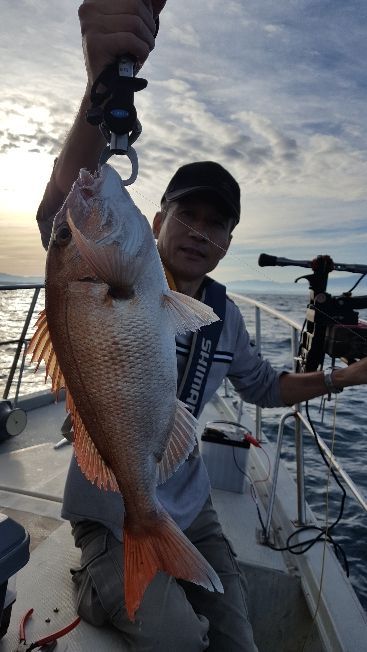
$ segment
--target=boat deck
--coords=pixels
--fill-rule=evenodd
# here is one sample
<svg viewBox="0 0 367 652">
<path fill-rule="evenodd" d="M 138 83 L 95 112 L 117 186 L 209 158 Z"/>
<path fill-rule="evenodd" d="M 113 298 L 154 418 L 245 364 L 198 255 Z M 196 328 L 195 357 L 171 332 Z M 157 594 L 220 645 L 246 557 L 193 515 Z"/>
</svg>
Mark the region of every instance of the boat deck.
<svg viewBox="0 0 367 652">
<path fill-rule="evenodd" d="M 26 527 L 34 540 L 34 534 L 44 525 L 45 533 L 54 530 L 61 518 L 60 511 L 66 474 L 72 453 L 72 446 L 65 445 L 55 450 L 54 447 L 61 439 L 60 429 L 65 417 L 65 406 L 63 402 L 57 404 L 53 403 L 28 412 L 27 426 L 21 434 L 2 443 L 0 449 L 0 507 L 3 512 L 15 518 Z M 213 498 L 225 531 L 229 533 L 239 557 L 243 561 L 255 562 L 282 571 L 287 571 L 281 556 L 276 554 L 268 548 L 257 543 L 255 533 L 258 523 L 256 508 L 250 493 L 248 483 L 245 479 L 245 489 L 243 494 L 218 490 L 213 490 Z M 217 413 L 211 412 L 209 407 L 203 416 L 203 423 L 218 416 Z M 235 530 L 231 527 L 234 520 L 237 526 Z M 246 513 L 246 519 L 241 519 L 241 514 Z M 37 542 L 41 539 L 38 533 Z"/>
<path fill-rule="evenodd" d="M 57 449 L 53 448 L 61 439 L 60 429 L 65 417 L 65 406 L 62 402 L 57 404 L 51 403 L 27 412 L 27 425 L 23 433 L 2 443 L 0 447 L 0 511 L 14 518 L 29 531 L 31 538 L 31 560 L 17 575 L 18 596 L 13 608 L 11 624 L 7 635 L 0 643 L 0 651 L 9 652 L 16 646 L 17 625 L 20 615 L 32 606 L 36 609 L 31 621 L 38 634 L 56 629 L 72 621 L 76 616 L 72 582 L 69 569 L 79 563 L 79 551 L 75 549 L 69 524 L 62 521 L 60 514 L 64 483 L 73 447 L 67 444 Z M 256 509 L 246 480 L 243 494 L 217 490 L 213 490 L 213 499 L 225 532 L 231 540 L 242 564 L 253 569 L 260 568 L 286 575 L 287 569 L 282 556 L 257 542 L 256 535 L 258 524 Z M 60 652 L 68 646 L 67 650 L 96 649 L 96 628 L 82 622 L 72 633 L 58 643 Z M 100 649 L 121 650 L 121 640 L 114 630 L 103 628 L 97 635 L 101 638 Z M 203 422 L 218 418 L 218 413 L 209 407 L 203 418 Z M 46 617 L 51 619 L 50 624 L 45 624 Z"/>
<path fill-rule="evenodd" d="M 31 557 L 29 563 L 17 573 L 17 596 L 8 633 L 0 642 L 0 652 L 11 652 L 16 646 L 19 617 L 32 606 L 35 610 L 31 626 L 39 635 L 69 624 L 77 616 L 70 569 L 79 564 L 79 551 L 75 549 L 69 525 L 62 520 L 60 514 L 64 483 L 72 452 L 70 444 L 55 448 L 62 437 L 60 429 L 65 417 L 65 407 L 63 402 L 49 403 L 31 410 L 26 403 L 28 421 L 25 430 L 18 436 L 0 443 L 0 511 L 12 517 L 29 531 L 31 538 Z M 224 531 L 232 543 L 248 581 L 250 613 L 259 652 L 294 652 L 299 649 L 305 652 L 359 652 L 367 627 L 366 617 L 349 583 L 342 573 L 334 556 L 328 552 L 324 570 L 325 576 L 318 617 L 324 643 L 320 641 L 317 628 L 313 626 L 307 602 L 314 609 L 322 567 L 322 547 L 315 548 L 296 560 L 261 544 L 257 511 L 246 478 L 243 494 L 213 489 L 212 496 Z M 120 636 L 110 628 L 95 629 L 84 622 L 58 643 L 58 650 L 124 650 Z M 276 502 L 277 530 L 285 538 L 289 535 L 296 512 L 294 486 L 285 468 L 280 467 Z M 267 462 L 262 450 L 250 447 L 246 471 L 253 483 L 267 477 Z M 215 399 L 206 408 L 201 419 L 202 428 L 209 421 L 231 418 L 223 400 Z M 266 503 L 269 495 L 269 481 L 257 484 L 259 504 Z M 345 601 L 334 601 L 333 596 L 343 594 L 349 602 L 345 612 Z M 263 445 L 270 457 L 274 456 L 272 445 L 265 441 Z M 243 422 L 254 433 L 252 421 L 245 414 Z M 348 623 L 343 617 L 348 613 Z"/>
</svg>

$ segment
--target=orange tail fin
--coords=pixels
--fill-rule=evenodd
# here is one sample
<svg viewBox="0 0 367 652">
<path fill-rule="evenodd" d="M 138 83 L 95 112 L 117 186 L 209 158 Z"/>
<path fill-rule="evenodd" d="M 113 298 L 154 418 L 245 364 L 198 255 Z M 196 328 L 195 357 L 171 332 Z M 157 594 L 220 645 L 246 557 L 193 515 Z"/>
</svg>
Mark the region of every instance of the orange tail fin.
<svg viewBox="0 0 367 652">
<path fill-rule="evenodd" d="M 140 604 L 145 590 L 158 571 L 163 571 L 172 576 L 198 584 L 211 591 L 223 592 L 221 581 L 211 566 L 187 538 L 167 513 L 162 511 L 156 526 L 150 527 L 146 533 L 137 535 L 130 531 L 128 527 L 124 527 L 125 581 L 125 605 L 130 620 L 134 620 L 136 611 Z"/>
</svg>

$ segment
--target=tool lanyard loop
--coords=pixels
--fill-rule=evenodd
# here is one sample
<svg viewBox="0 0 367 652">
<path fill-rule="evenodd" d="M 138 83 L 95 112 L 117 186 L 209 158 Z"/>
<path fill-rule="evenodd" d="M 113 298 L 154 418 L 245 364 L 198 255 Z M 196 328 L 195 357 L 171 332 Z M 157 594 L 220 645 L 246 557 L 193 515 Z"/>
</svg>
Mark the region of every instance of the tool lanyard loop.
<svg viewBox="0 0 367 652">
<path fill-rule="evenodd" d="M 91 106 L 86 113 L 86 118 L 89 123 L 99 127 L 107 142 L 106 146 L 101 153 L 99 162 L 100 166 L 107 162 L 112 155 L 126 155 L 132 163 L 132 175 L 123 184 L 128 185 L 136 179 L 138 171 L 138 161 L 136 153 L 132 145 L 140 135 L 142 130 L 134 104 L 134 93 L 144 89 L 147 85 L 147 80 L 134 76 L 137 69 L 136 61 L 130 56 L 124 56 L 114 63 L 106 67 L 93 84 L 91 91 Z"/>
</svg>

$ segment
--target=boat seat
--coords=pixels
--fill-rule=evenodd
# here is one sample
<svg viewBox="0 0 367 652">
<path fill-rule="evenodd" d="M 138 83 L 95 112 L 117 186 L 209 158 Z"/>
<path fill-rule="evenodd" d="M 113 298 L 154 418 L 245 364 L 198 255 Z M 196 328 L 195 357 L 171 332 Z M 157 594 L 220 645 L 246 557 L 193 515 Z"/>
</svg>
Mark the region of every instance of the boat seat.
<svg viewBox="0 0 367 652">
<path fill-rule="evenodd" d="M 17 647 L 19 618 L 32 606 L 34 611 L 27 625 L 27 639 L 32 642 L 34 634 L 39 637 L 60 629 L 74 620 L 76 616 L 74 589 L 69 569 L 79 563 L 80 551 L 75 548 L 69 523 L 64 523 L 33 551 L 30 562 L 17 574 L 17 598 L 13 606 L 9 630 L 5 637 L 0 642 L 0 652 L 12 652 Z M 96 628 L 82 621 L 74 630 L 58 641 L 57 648 L 58 652 L 81 652 L 87 650 L 103 650 L 123 652 L 124 648 L 118 633 L 109 627 Z M 50 619 L 49 623 L 44 621 Z"/>
</svg>

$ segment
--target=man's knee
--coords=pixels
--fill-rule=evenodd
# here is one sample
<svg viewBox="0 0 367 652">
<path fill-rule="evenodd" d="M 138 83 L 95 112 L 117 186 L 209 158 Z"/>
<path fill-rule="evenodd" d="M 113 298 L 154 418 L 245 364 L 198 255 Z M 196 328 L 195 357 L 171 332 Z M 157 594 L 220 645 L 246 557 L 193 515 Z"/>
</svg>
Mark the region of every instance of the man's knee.
<svg viewBox="0 0 367 652">
<path fill-rule="evenodd" d="M 121 544 L 114 539 L 108 529 L 95 523 L 86 521 L 73 526 L 73 533 L 76 545 L 81 548 L 81 562 L 78 568 L 72 569 L 73 581 L 77 588 L 76 600 L 78 613 L 84 620 L 96 626 L 102 626 L 110 620 L 110 611 L 123 602 L 123 583 L 122 568 L 118 573 L 118 566 L 111 564 L 111 557 L 108 550 L 114 546 L 119 549 L 122 557 Z"/>
<path fill-rule="evenodd" d="M 146 589 L 142 602 L 136 613 L 134 623 L 129 620 L 124 606 L 123 583 L 123 547 L 106 528 L 93 528 L 84 523 L 78 530 L 74 529 L 75 542 L 82 548 L 81 566 L 74 571 L 73 580 L 77 587 L 77 606 L 79 615 L 89 623 L 98 626 L 110 623 L 121 631 L 127 649 L 154 652 L 188 652 L 200 652 L 208 647 L 208 620 L 203 616 L 197 616 L 187 599 L 185 593 L 175 580 L 163 573 L 158 573 Z"/>
<path fill-rule="evenodd" d="M 136 613 L 134 622 L 129 620 L 124 606 L 122 597 L 116 601 L 116 607 L 111 613 L 107 613 L 99 598 L 98 594 L 90 575 L 86 569 L 75 574 L 73 578 L 78 587 L 77 600 L 77 606 L 78 614 L 89 623 L 95 626 L 102 626 L 106 624 L 111 624 L 120 631 L 127 649 L 137 652 L 141 650 L 152 652 L 201 652 L 209 646 L 208 635 L 209 624 L 207 618 L 195 614 L 182 588 L 178 586 L 174 579 L 161 574 L 157 575 L 148 587 L 144 595 L 142 603 Z"/>
<path fill-rule="evenodd" d="M 82 571 L 78 571 L 73 574 L 73 581 L 77 588 L 76 601 L 76 607 L 78 615 L 84 620 L 93 626 L 100 627 L 108 623 L 109 619 L 108 614 L 102 606 L 96 590 L 87 570 L 87 569 Z"/>
</svg>

